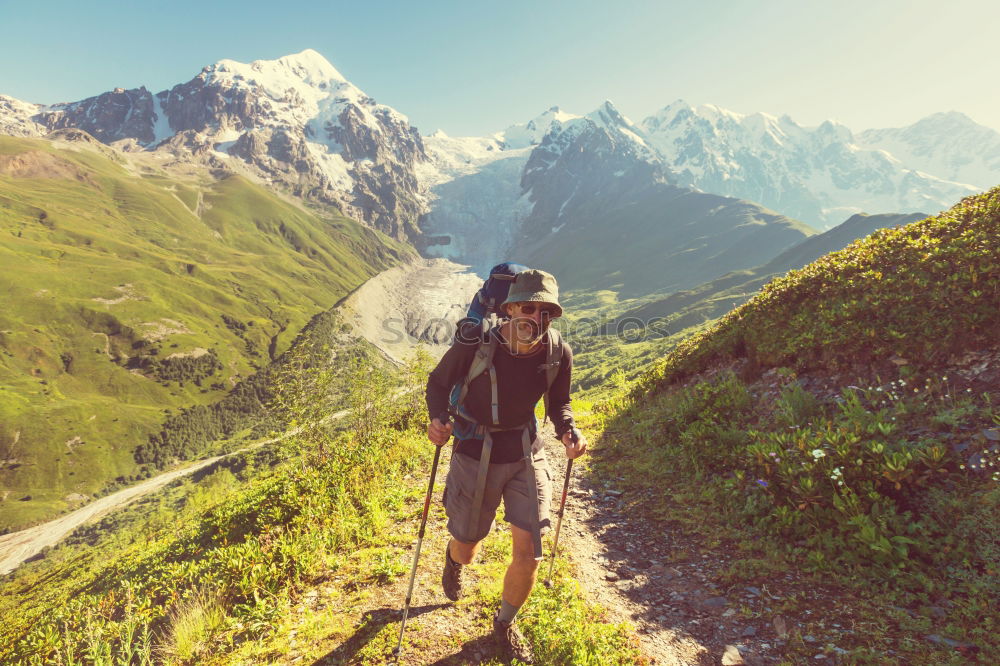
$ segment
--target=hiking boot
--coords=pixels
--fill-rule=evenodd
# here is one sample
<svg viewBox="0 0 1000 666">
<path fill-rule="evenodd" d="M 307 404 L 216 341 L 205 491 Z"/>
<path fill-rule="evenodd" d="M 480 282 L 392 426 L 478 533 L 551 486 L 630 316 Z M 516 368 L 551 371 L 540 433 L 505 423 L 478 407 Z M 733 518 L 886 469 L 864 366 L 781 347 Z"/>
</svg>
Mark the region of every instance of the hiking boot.
<svg viewBox="0 0 1000 666">
<path fill-rule="evenodd" d="M 444 592 L 448 599 L 456 602 L 462 595 L 462 581 L 463 565 L 456 562 L 451 558 L 449 549 L 446 545 L 446 558 L 441 581 Z"/>
<path fill-rule="evenodd" d="M 506 623 L 502 621 L 495 615 L 493 621 L 493 627 L 494 639 L 508 661 L 515 658 L 526 664 L 534 664 L 533 654 L 529 644 L 521 633 L 513 623 Z"/>
</svg>

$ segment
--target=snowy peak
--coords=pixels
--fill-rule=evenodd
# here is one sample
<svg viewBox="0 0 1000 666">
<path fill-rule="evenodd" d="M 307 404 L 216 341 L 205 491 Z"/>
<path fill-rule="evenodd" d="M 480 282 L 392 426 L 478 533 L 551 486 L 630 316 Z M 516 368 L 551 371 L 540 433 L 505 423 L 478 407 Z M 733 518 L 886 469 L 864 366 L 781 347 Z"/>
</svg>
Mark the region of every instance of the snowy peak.
<svg viewBox="0 0 1000 666">
<path fill-rule="evenodd" d="M 554 125 L 566 123 L 580 117 L 563 111 L 557 106 L 553 106 L 526 123 L 512 125 L 501 132 L 498 136 L 506 149 L 517 149 L 537 145 L 542 141 L 546 134 L 550 132 Z"/>
<path fill-rule="evenodd" d="M 757 202 L 820 228 L 832 226 L 853 212 L 878 213 L 919 210 L 936 211 L 975 191 L 970 187 L 927 174 L 942 172 L 917 166 L 886 145 L 879 150 L 858 145 L 858 139 L 845 125 L 829 120 L 814 128 L 803 127 L 786 115 L 779 117 L 764 113 L 740 114 L 711 104 L 694 106 L 679 100 L 639 123 L 645 137 L 677 176 L 680 183 L 707 191 Z"/>
<path fill-rule="evenodd" d="M 0 134 L 15 136 L 38 136 L 45 132 L 43 128 L 32 119 L 41 109 L 39 105 L 31 104 L 15 98 L 0 94 Z"/>
<path fill-rule="evenodd" d="M 104 143 L 129 142 L 137 149 L 166 152 L 218 168 L 254 176 L 303 198 L 334 204 L 350 215 L 400 239 L 418 234 L 417 222 L 427 209 L 414 171 L 428 160 L 419 134 L 404 115 L 377 102 L 346 79 L 331 63 L 311 48 L 282 58 L 244 63 L 227 59 L 206 67 L 191 80 L 154 95 L 144 87 L 130 90 L 119 89 L 77 102 L 38 109 L 31 118 L 45 132 L 65 128 L 81 128 Z M 0 109 L 0 115 L 17 119 L 25 114 L 10 104 L 10 112 Z"/>
<path fill-rule="evenodd" d="M 626 118 L 619 111 L 610 100 L 606 100 L 602 105 L 586 116 L 591 119 L 606 127 L 631 127 L 632 123 Z"/>
<path fill-rule="evenodd" d="M 868 130 L 858 135 L 858 144 L 887 151 L 910 167 L 955 181 L 969 184 L 978 189 L 986 189 L 1000 183 L 1000 133 L 979 124 L 964 114 L 953 111 L 932 114 L 907 127 Z"/>
<path fill-rule="evenodd" d="M 207 85 L 215 85 L 263 90 L 270 98 L 279 100 L 285 98 L 292 90 L 313 102 L 343 87 L 349 87 L 360 93 L 338 70 L 316 51 L 308 49 L 300 53 L 273 60 L 258 60 L 247 64 L 225 59 L 205 68 L 199 76 Z"/>
<path fill-rule="evenodd" d="M 651 129 L 655 129 L 668 126 L 675 122 L 679 116 L 685 116 L 693 113 L 693 107 L 683 99 L 678 99 L 660 110 L 651 116 L 642 121 L 642 125 Z"/>
<path fill-rule="evenodd" d="M 916 123 L 910 127 L 914 130 L 918 130 L 926 132 L 956 130 L 970 130 L 977 131 L 982 130 L 993 131 L 976 123 L 968 116 L 960 112 L 952 110 L 952 111 L 934 113 L 916 122 Z"/>
<path fill-rule="evenodd" d="M 850 129 L 841 124 L 831 120 L 825 120 L 815 131 L 816 135 L 832 143 L 850 144 L 854 142 L 853 134 Z"/>
</svg>

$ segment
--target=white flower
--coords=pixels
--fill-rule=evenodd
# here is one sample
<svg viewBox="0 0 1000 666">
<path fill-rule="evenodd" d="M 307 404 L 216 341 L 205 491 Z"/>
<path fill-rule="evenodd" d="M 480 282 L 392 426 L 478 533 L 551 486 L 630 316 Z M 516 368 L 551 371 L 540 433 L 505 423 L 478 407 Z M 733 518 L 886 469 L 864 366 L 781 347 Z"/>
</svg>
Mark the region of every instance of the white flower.
<svg viewBox="0 0 1000 666">
<path fill-rule="evenodd" d="M 820 449 L 814 449 L 811 453 L 811 454 L 814 458 L 818 460 L 826 455 L 824 451 Z"/>
</svg>

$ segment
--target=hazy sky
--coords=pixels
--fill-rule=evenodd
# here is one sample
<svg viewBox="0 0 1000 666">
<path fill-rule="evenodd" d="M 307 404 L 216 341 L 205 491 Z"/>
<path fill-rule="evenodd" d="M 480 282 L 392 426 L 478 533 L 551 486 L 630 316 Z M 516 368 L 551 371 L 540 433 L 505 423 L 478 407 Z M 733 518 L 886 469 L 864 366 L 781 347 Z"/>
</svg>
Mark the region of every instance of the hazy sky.
<svg viewBox="0 0 1000 666">
<path fill-rule="evenodd" d="M 328 58 L 345 76 L 376 99 L 401 111 L 425 134 L 440 128 L 452 135 L 486 134 L 529 119 L 552 105 L 584 114 L 609 98 L 635 122 L 680 97 L 693 104 L 711 103 L 740 112 L 767 111 L 811 126 L 831 117 L 858 131 L 872 127 L 899 127 L 937 111 L 956 110 L 1000 131 L 1000 49 L 996 48 L 1000 3 L 993 0 L 810 0 L 654 2 L 621 0 L 410 2 L 226 2 L 27 2 L 0 0 L 0 93 L 39 103 L 78 100 L 113 88 L 145 86 L 155 92 L 192 78 L 202 67 L 224 58 L 248 62 L 314 48 Z"/>
</svg>

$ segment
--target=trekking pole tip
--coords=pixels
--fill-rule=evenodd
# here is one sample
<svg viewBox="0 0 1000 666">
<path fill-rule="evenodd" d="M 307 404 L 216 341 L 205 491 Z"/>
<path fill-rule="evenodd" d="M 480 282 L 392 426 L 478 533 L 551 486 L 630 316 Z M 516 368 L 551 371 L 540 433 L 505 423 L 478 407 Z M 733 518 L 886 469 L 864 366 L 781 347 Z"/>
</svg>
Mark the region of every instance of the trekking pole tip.
<svg viewBox="0 0 1000 666">
<path fill-rule="evenodd" d="M 548 589 L 550 589 L 554 586 L 551 579 L 547 579 L 543 581 L 543 585 Z"/>
</svg>

